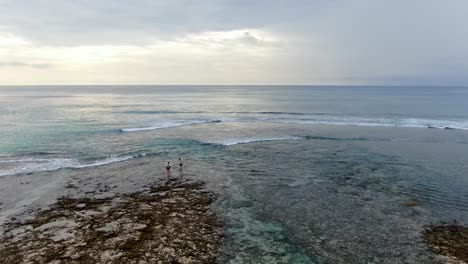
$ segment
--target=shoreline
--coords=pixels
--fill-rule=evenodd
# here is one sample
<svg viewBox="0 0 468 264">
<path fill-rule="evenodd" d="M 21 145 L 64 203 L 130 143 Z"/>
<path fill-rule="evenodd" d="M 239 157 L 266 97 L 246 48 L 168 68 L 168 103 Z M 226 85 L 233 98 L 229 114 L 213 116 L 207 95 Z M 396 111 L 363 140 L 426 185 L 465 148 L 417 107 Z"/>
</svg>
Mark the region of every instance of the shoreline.
<svg viewBox="0 0 468 264">
<path fill-rule="evenodd" d="M 219 254 L 219 249 L 223 240 L 222 225 L 211 204 L 218 198 L 196 175 L 175 171 L 172 178 L 165 178 L 162 170 L 155 171 L 157 160 L 143 157 L 139 159 L 130 160 L 98 167 L 78 169 L 63 169 L 57 171 L 18 175 L 0 178 L 1 189 L 0 196 L 2 203 L 0 207 L 0 262 L 11 263 L 137 263 L 144 261 L 151 263 L 214 263 Z"/>
<path fill-rule="evenodd" d="M 118 263 L 122 262 L 129 263 L 182 263 L 214 263 L 222 240 L 221 225 L 216 216 L 209 207 L 216 198 L 214 194 L 205 190 L 202 182 L 183 179 L 171 179 L 151 185 L 149 190 L 124 195 L 105 198 L 86 197 L 78 198 L 62 197 L 48 209 L 38 211 L 32 219 L 7 224 L 5 235 L 0 240 L 0 261 L 7 263 L 83 263 Z"/>
<path fill-rule="evenodd" d="M 186 171 L 173 170 L 171 180 L 167 181 L 162 164 L 166 161 L 156 157 L 141 157 L 139 158 L 101 166 L 77 169 L 65 169 L 49 172 L 0 177 L 0 221 L 3 217 L 9 224 L 5 225 L 0 222 L 0 228 L 5 228 L 5 235 L 0 234 L 0 262 L 11 263 L 32 263 L 31 258 L 40 258 L 39 263 L 107 263 L 120 262 L 131 263 L 142 258 L 151 263 L 165 263 L 173 261 L 180 263 L 212 263 L 229 259 L 237 254 L 237 250 L 246 253 L 239 245 L 264 246 L 259 244 L 245 242 L 253 230 L 257 236 L 259 230 L 268 233 L 265 242 L 278 243 L 274 236 L 270 236 L 272 231 L 282 237 L 287 227 L 277 226 L 278 229 L 264 229 L 271 221 L 255 222 L 259 219 L 242 214 L 240 220 L 249 220 L 245 223 L 259 226 L 252 226 L 235 241 L 229 235 L 225 240 L 221 231 L 232 224 L 226 215 L 222 212 L 217 211 L 216 207 L 223 198 L 218 199 L 214 193 L 225 194 L 217 188 L 212 188 L 213 182 L 207 176 L 216 174 L 202 173 L 194 161 Z M 358 246 L 355 253 L 333 253 L 333 248 L 323 248 L 324 243 L 314 248 L 314 244 L 307 241 L 304 247 L 310 246 L 311 255 L 317 253 L 326 259 L 342 263 L 344 257 L 361 257 Z M 426 258 L 432 263 L 451 263 L 442 255 L 430 252 L 423 240 L 418 239 L 411 242 L 417 243 L 415 259 Z M 249 210 L 251 204 L 234 205 L 232 213 L 241 214 Z M 168 220 L 172 225 L 157 228 L 157 232 L 153 229 L 160 224 L 147 225 L 152 222 L 157 223 Z M 152 253 L 152 248 L 139 251 L 143 243 L 158 248 Z M 196 205 L 199 198 L 203 206 L 195 210 L 195 214 L 188 214 Z M 224 246 L 234 242 L 239 244 L 224 253 Z M 331 233 L 330 238 L 346 238 L 343 233 Z M 404 207 L 416 211 L 417 204 L 407 203 Z M 277 247 L 264 251 L 273 254 L 280 251 Z M 198 237 L 203 239 L 192 241 L 193 235 L 202 230 Z M 408 253 L 414 246 L 398 247 Z M 156 241 L 160 234 L 165 234 L 166 241 Z M 181 228 L 194 227 L 186 232 L 178 232 Z M 221 216 L 227 222 L 224 228 L 220 223 Z M 382 236 L 375 231 L 369 231 L 378 238 Z M 150 212 L 165 212 L 159 215 L 147 214 Z M 319 242 L 326 241 L 327 237 L 323 236 Z M 318 233 L 309 233 L 313 238 Z M 53 252 L 64 252 L 61 256 Z M 6 238 L 9 234 L 17 237 Z M 188 257 L 184 252 L 192 252 Z M 171 245 L 169 241 L 178 241 Z M 302 243 L 299 237 L 296 242 Z M 122 223 L 117 220 L 125 219 Z"/>
</svg>

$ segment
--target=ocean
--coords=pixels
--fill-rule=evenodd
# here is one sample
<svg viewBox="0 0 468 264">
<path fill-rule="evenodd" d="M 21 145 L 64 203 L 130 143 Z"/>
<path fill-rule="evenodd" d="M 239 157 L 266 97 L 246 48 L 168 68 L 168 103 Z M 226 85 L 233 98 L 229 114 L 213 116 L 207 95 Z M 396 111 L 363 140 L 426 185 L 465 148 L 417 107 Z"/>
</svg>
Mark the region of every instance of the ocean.
<svg viewBox="0 0 468 264">
<path fill-rule="evenodd" d="M 163 176 L 165 163 L 182 158 L 189 173 L 203 180 L 220 195 L 216 209 L 225 221 L 227 236 L 221 258 L 224 263 L 354 263 L 425 259 L 421 240 L 420 232 L 423 227 L 435 223 L 456 221 L 468 225 L 468 88 L 458 87 L 294 86 L 21 86 L 15 87 L 1 86 L 0 91 L 0 177 L 11 177 L 25 173 L 92 167 L 144 157 L 155 157 L 155 172 Z"/>
</svg>

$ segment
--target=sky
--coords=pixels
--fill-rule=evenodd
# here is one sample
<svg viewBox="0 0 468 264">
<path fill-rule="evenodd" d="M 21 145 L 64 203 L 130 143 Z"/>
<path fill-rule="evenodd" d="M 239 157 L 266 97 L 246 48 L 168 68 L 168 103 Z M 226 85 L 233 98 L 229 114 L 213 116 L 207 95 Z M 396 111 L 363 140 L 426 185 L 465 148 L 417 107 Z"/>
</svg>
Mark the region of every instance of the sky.
<svg viewBox="0 0 468 264">
<path fill-rule="evenodd" d="M 236 84 L 319 85 L 423 85 L 468 86 L 468 0 L 298 0 L 294 1 L 264 0 L 164 0 L 0 0 L 0 85 L 131 84 Z"/>
</svg>

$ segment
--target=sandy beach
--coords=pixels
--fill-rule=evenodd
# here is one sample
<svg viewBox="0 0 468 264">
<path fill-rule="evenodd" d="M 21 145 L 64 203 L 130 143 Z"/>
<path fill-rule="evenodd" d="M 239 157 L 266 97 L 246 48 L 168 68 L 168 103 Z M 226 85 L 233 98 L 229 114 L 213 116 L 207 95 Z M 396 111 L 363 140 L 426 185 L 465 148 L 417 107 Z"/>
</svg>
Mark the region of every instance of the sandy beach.
<svg viewBox="0 0 468 264">
<path fill-rule="evenodd" d="M 209 206 L 217 197 L 205 188 L 203 182 L 194 179 L 176 176 L 177 172 L 173 172 L 174 176 L 167 178 L 160 173 L 159 177 L 154 176 L 154 166 L 148 157 L 99 167 L 74 170 L 67 169 L 51 172 L 18 175 L 0 178 L 2 188 L 1 223 L 2 233 L 0 244 L 0 262 L 7 263 L 206 263 L 214 263 L 222 238 L 220 222 Z"/>
</svg>

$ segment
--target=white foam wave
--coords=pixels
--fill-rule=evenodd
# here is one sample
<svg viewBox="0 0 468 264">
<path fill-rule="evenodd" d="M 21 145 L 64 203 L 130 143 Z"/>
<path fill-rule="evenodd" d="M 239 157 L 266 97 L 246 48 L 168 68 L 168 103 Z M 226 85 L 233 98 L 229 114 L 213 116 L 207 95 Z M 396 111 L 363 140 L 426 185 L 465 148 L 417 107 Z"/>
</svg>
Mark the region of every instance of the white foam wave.
<svg viewBox="0 0 468 264">
<path fill-rule="evenodd" d="M 100 166 L 113 163 L 120 162 L 131 159 L 137 157 L 141 156 L 145 156 L 145 154 L 140 154 L 142 155 L 134 155 L 116 156 L 112 156 L 105 159 L 95 161 L 95 162 L 88 164 L 83 164 L 73 167 L 74 168 L 84 168 L 89 167 Z"/>
<path fill-rule="evenodd" d="M 271 138 L 253 138 L 233 139 L 228 139 L 221 142 L 213 142 L 213 143 L 227 146 L 231 146 L 233 145 L 250 143 L 254 142 L 273 141 L 292 140 L 296 140 L 305 139 L 301 137 L 273 137 Z"/>
<path fill-rule="evenodd" d="M 14 163 L 31 162 L 46 162 L 50 160 L 51 159 L 40 159 L 32 158 L 29 158 L 25 159 L 18 159 L 4 160 L 0 160 L 0 163 Z"/>
<path fill-rule="evenodd" d="M 130 132 L 143 131 L 161 129 L 178 127 L 198 124 L 213 123 L 219 123 L 223 121 L 219 120 L 190 120 L 190 121 L 170 122 L 166 122 L 158 124 L 153 126 L 146 127 L 128 128 L 124 128 L 120 130 L 123 132 Z"/>
<path fill-rule="evenodd" d="M 274 118 L 268 119 L 263 119 L 260 121 L 267 122 L 289 123 L 306 124 L 314 124 L 337 125 L 367 126 L 400 127 L 428 128 L 451 129 L 455 129 L 468 130 L 468 120 L 443 120 L 429 119 L 407 118 L 370 118 L 348 117 L 336 117 L 330 116 L 326 117 L 323 116 L 319 117 L 298 119 L 278 119 Z"/>
<path fill-rule="evenodd" d="M 208 120 L 204 119 L 180 120 L 172 122 L 164 122 L 151 126 L 146 127 L 126 128 L 121 129 L 122 132 L 131 132 L 153 130 L 200 124 L 227 122 L 243 122 L 252 123 L 261 122 L 301 124 L 345 125 L 356 126 L 394 127 L 434 128 L 443 129 L 453 129 L 468 130 L 468 120 L 460 119 L 445 120 L 441 119 L 410 118 L 388 117 L 360 117 L 320 114 L 310 114 L 292 115 L 285 113 L 286 117 L 279 118 L 278 114 L 266 112 L 262 117 L 246 115 L 241 117 L 229 117 L 223 116 L 219 117 L 213 116 L 213 119 Z"/>
<path fill-rule="evenodd" d="M 7 169 L 0 170 L 0 176 L 4 176 L 25 173 L 39 172 L 46 171 L 51 171 L 60 169 L 65 168 L 84 168 L 88 167 L 99 166 L 123 161 L 137 157 L 136 155 L 127 155 L 123 156 L 111 156 L 107 158 L 103 159 L 97 160 L 91 163 L 82 163 L 76 159 L 59 158 L 47 159 L 26 159 L 6 160 L 0 161 L 2 163 L 9 163 L 17 165 Z"/>
</svg>

